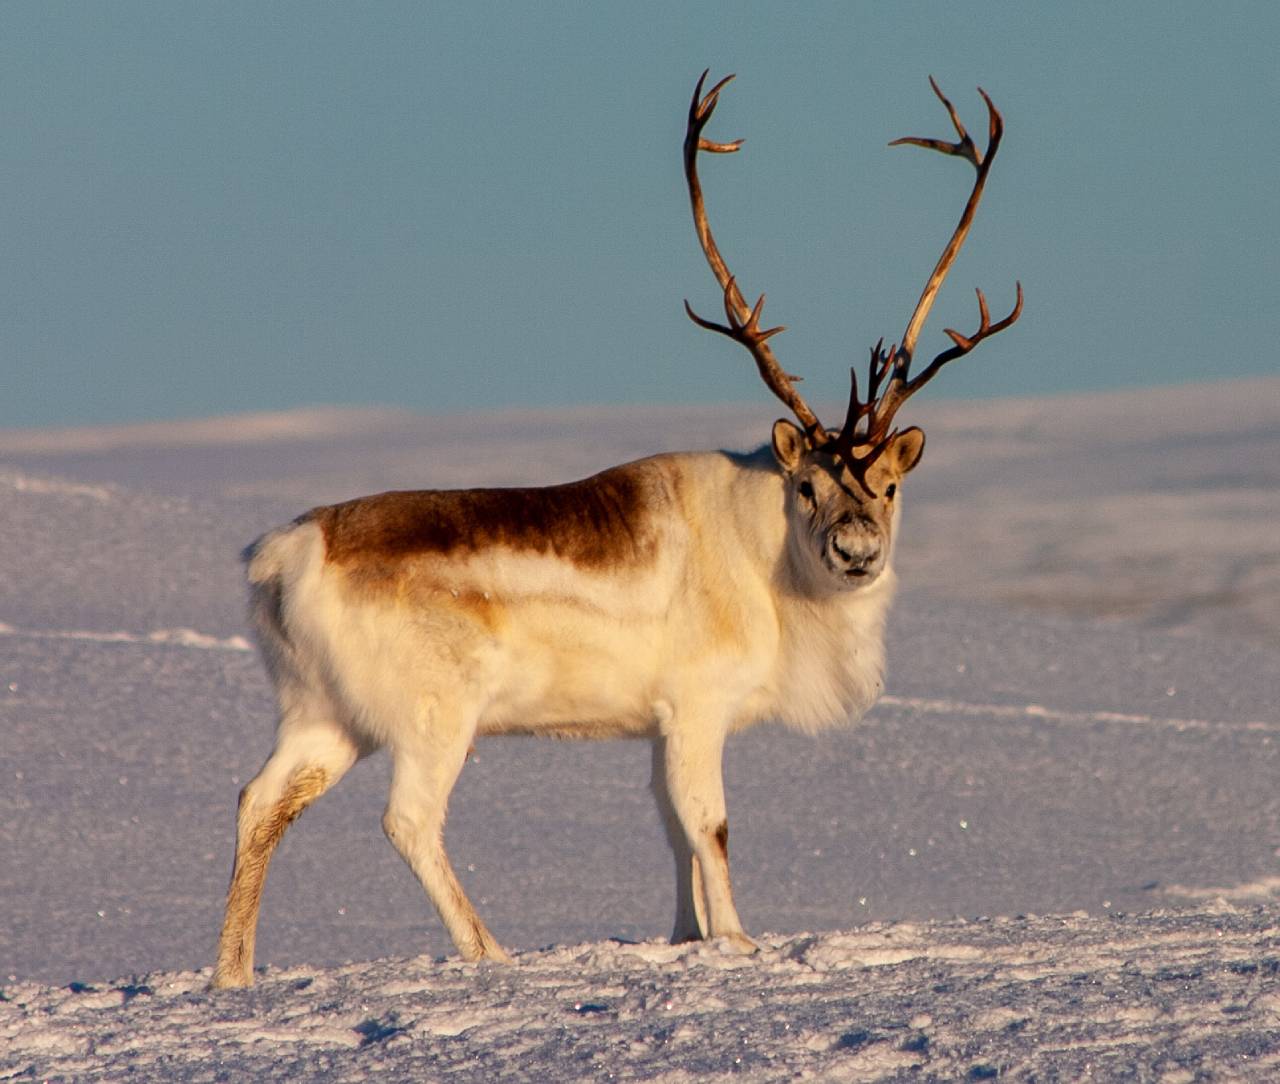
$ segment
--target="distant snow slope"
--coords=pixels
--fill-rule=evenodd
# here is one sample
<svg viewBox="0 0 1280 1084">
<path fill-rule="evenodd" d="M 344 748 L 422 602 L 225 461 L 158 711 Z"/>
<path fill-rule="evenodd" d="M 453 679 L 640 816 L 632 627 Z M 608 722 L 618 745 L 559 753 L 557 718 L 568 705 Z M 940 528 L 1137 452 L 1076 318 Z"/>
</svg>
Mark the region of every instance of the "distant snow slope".
<svg viewBox="0 0 1280 1084">
<path fill-rule="evenodd" d="M 1065 1079 L 1273 1078 L 1279 1046 L 1277 916 L 1280 912 L 1280 560 L 1280 380 L 1064 400 L 941 405 L 917 412 L 930 444 L 909 490 L 887 695 L 861 726 L 813 740 L 765 727 L 732 741 L 726 763 L 739 908 L 752 931 L 779 931 L 746 967 L 709 947 L 673 950 L 651 943 L 672 920 L 671 866 L 647 789 L 648 753 L 638 745 L 489 740 L 466 768 L 451 807 L 450 847 L 470 893 L 500 939 L 523 955 L 510 971 L 427 961 L 452 949 L 416 885 L 380 834 L 387 761 L 375 756 L 289 830 L 269 877 L 258 950 L 267 976 L 254 993 L 203 994 L 229 868 L 236 794 L 270 748 L 272 712 L 266 681 L 245 637 L 239 548 L 314 502 L 398 486 L 549 482 L 662 448 L 749 444 L 767 432 L 770 411 L 727 408 L 418 418 L 395 412 L 316 412 L 106 431 L 0 433 L 0 1036 L 0 1076 L 358 1078 L 383 1073 L 456 1079 L 690 1078 L 695 1074 L 852 1079 L 1018 1075 Z M 949 918 L 1032 913 L 1071 916 L 982 923 Z"/>
</svg>

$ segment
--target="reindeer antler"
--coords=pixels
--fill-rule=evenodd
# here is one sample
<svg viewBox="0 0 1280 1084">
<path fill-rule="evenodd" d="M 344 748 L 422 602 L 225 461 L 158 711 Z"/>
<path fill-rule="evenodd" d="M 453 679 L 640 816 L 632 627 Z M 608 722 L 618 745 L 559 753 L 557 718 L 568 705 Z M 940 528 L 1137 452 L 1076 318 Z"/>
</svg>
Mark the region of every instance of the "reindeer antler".
<svg viewBox="0 0 1280 1084">
<path fill-rule="evenodd" d="M 761 331 L 759 321 L 765 299 L 762 293 L 753 308 L 748 307 L 716 244 L 707 219 L 696 161 L 699 149 L 713 153 L 734 153 L 742 146 L 742 139 L 722 144 L 702 138 L 701 133 L 714 111 L 721 91 L 735 76 L 731 74 L 720 80 L 703 96 L 702 89 L 709 72 L 707 68 L 698 80 L 691 101 L 683 150 L 684 166 L 695 226 L 704 254 L 722 290 L 727 323 L 723 325 L 700 318 L 685 299 L 685 308 L 691 319 L 701 327 L 720 333 L 744 345 L 750 352 L 766 385 L 795 414 L 812 441 L 826 442 L 827 433 L 793 384 L 802 378 L 783 371 L 766 341 L 785 329 L 782 325 Z"/>
<path fill-rule="evenodd" d="M 956 143 L 910 136 L 895 140 L 889 146 L 913 145 L 964 158 L 976 168 L 975 182 L 958 224 L 929 277 L 907 325 L 901 344 L 884 351 L 882 339 L 871 351 L 868 397 L 864 402 L 858 396 L 856 373 L 852 374 L 851 398 L 845 424 L 835 442 L 841 454 L 848 461 L 855 446 L 869 446 L 861 473 L 854 469 L 865 488 L 865 471 L 896 434 L 890 427 L 895 414 L 907 399 L 932 379 L 945 364 L 971 351 L 979 342 L 1011 326 L 1021 314 L 1023 299 L 1021 284 L 1016 284 L 1016 304 L 1008 316 L 992 325 L 986 299 L 981 289 L 976 290 L 980 315 L 980 327 L 968 337 L 951 328 L 943 329 L 955 345 L 937 355 L 925 370 L 912 378 L 909 374 L 918 336 L 928 316 L 936 296 L 968 235 L 1003 133 L 1003 118 L 985 91 L 977 89 L 989 109 L 989 135 L 985 154 L 979 151 L 960 120 L 955 108 L 930 76 L 930 84 L 947 111 L 959 137 Z M 887 375 L 889 380 L 882 396 L 879 390 Z"/>
<path fill-rule="evenodd" d="M 856 369 L 851 369 L 851 393 L 845 420 L 839 434 L 829 434 L 793 386 L 800 378 L 783 371 L 766 340 L 784 330 L 782 326 L 762 330 L 759 325 L 764 295 L 749 309 L 710 232 L 696 169 L 696 152 L 733 153 L 743 142 L 718 143 L 702 138 L 701 132 L 717 106 L 720 92 L 733 76 L 725 77 L 703 96 L 702 89 L 708 73 L 704 71 L 694 91 L 684 145 L 684 163 L 696 229 L 703 251 L 723 291 L 727 325 L 701 319 L 685 301 L 687 313 L 698 325 L 723 334 L 748 348 L 767 386 L 798 417 L 813 448 L 839 455 L 866 493 L 873 495 L 866 474 L 898 434 L 890 425 L 902 404 L 936 375 L 944 364 L 971 351 L 980 342 L 1011 326 L 1021 314 L 1024 296 L 1019 282 L 1015 306 L 1007 317 L 992 324 L 984 293 L 977 290 L 981 326 L 969 336 L 944 328 L 954 345 L 936 356 L 926 369 L 911 378 L 910 369 L 918 337 L 935 299 L 968 235 L 1003 133 L 1003 118 L 985 91 L 978 89 L 988 109 L 989 131 L 986 150 L 981 153 L 965 129 L 955 108 L 930 76 L 930 84 L 949 115 L 958 137 L 957 142 L 915 137 L 893 140 L 890 146 L 908 144 L 963 158 L 975 167 L 976 179 L 958 224 L 929 277 L 904 332 L 901 344 L 884 349 L 882 338 L 870 352 L 867 400 L 860 399 Z"/>
</svg>

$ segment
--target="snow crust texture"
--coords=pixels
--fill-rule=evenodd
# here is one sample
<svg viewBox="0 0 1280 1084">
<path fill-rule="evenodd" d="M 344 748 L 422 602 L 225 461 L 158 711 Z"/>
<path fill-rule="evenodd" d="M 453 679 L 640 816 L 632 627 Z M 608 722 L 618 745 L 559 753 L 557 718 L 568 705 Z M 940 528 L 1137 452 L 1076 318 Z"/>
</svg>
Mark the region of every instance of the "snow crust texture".
<svg viewBox="0 0 1280 1084">
<path fill-rule="evenodd" d="M 718 944 L 594 943 L 521 954 L 513 968 L 398 958 L 326 969 L 303 967 L 266 971 L 252 990 L 205 993 L 208 972 L 157 972 L 128 982 L 8 987 L 0 1006 L 0 1079 L 155 1080 L 216 1081 L 233 1069 L 237 1079 L 358 1081 L 388 1076 L 425 1081 L 744 1080 L 1270 1080 L 1280 1075 L 1280 936 L 1271 911 L 1220 906 L 1202 913 L 1161 912 L 1095 921 L 1083 915 L 868 925 L 852 932 L 766 938 L 754 958 L 721 953 Z"/>
</svg>

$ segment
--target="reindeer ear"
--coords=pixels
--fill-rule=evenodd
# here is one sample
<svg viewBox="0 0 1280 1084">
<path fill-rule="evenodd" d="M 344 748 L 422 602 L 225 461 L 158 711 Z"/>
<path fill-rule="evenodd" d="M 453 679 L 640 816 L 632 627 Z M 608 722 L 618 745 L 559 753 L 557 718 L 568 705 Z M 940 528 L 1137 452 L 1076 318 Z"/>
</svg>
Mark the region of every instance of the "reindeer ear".
<svg viewBox="0 0 1280 1084">
<path fill-rule="evenodd" d="M 890 450 L 891 461 L 899 475 L 904 475 L 918 464 L 922 456 L 925 443 L 925 434 L 920 428 L 912 426 L 903 431 L 896 437 Z"/>
<path fill-rule="evenodd" d="M 772 432 L 772 447 L 775 457 L 785 474 L 790 475 L 796 471 L 808 449 L 808 442 L 803 430 L 788 420 L 780 419 L 775 422 Z"/>
</svg>

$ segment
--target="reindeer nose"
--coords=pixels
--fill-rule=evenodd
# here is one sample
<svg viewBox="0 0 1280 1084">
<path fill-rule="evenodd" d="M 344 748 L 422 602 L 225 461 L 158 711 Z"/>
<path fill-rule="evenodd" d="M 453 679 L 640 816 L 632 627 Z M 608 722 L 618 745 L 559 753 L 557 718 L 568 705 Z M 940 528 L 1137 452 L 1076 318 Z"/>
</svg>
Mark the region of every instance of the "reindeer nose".
<svg viewBox="0 0 1280 1084">
<path fill-rule="evenodd" d="M 865 576 L 872 572 L 878 564 L 880 555 L 879 547 L 877 546 L 862 555 L 852 563 L 848 571 L 851 576 L 858 577 Z"/>
<path fill-rule="evenodd" d="M 845 573 L 856 577 L 867 575 L 879 561 L 881 551 L 879 543 L 875 541 L 869 541 L 864 545 L 847 548 L 847 543 L 843 545 L 837 537 L 832 544 L 836 553 L 846 565 Z"/>
</svg>

